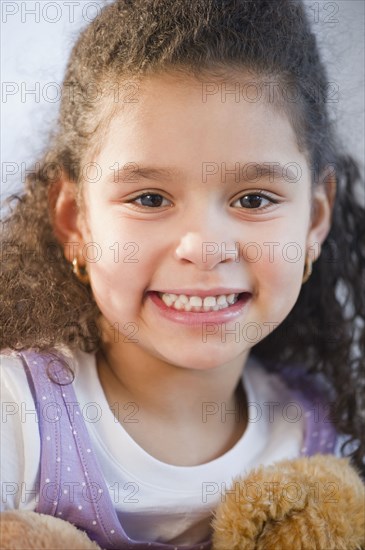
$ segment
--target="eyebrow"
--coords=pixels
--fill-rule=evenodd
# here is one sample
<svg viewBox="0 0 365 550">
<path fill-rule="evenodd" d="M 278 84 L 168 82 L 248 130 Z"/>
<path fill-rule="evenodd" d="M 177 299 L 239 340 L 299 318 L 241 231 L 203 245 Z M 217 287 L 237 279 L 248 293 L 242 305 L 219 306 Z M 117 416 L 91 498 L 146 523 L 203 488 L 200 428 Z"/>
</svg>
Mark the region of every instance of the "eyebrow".
<svg viewBox="0 0 365 550">
<path fill-rule="evenodd" d="M 147 180 L 170 180 L 168 181 L 182 179 L 182 174 L 176 168 L 164 167 L 142 166 L 132 162 L 124 164 L 121 168 L 115 169 L 107 176 L 106 181 L 109 184 L 118 184 L 138 182 L 140 178 Z"/>
<path fill-rule="evenodd" d="M 202 164 L 201 169 L 202 181 L 207 182 L 215 175 L 220 175 L 222 183 L 229 178 L 236 183 L 249 182 L 255 182 L 262 178 L 279 179 L 283 179 L 288 182 L 292 181 L 295 182 L 300 179 L 301 171 L 301 167 L 296 163 L 289 163 L 284 165 L 278 162 L 266 162 L 262 163 L 256 162 L 243 163 L 237 162 L 221 163 L 207 162 Z M 180 179 L 185 179 L 183 173 L 173 167 L 169 167 L 143 166 L 136 163 L 130 162 L 119 168 L 107 176 L 106 181 L 109 184 L 125 184 L 138 182 L 140 178 L 146 180 L 167 181 L 171 182 Z M 295 165 L 299 171 L 297 174 L 287 164 Z M 225 179 L 222 179 L 223 171 Z"/>
</svg>

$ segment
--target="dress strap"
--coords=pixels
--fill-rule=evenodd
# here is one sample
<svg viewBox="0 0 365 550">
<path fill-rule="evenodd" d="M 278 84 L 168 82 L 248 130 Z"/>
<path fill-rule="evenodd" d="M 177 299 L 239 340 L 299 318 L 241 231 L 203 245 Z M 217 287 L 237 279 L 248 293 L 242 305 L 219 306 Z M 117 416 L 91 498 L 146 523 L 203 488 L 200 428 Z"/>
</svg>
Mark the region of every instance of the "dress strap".
<svg viewBox="0 0 365 550">
<path fill-rule="evenodd" d="M 32 350 L 17 352 L 23 363 L 38 414 L 41 449 L 39 499 L 35 512 L 61 517 L 87 533 L 90 539 L 96 541 L 103 549 L 118 550 L 136 549 L 167 550 L 179 550 L 179 546 L 154 542 L 137 541 L 128 537 L 121 525 L 117 515 L 101 469 L 93 450 L 91 441 L 73 386 L 73 373 L 67 362 L 67 358 L 56 351 L 40 353 Z M 206 539 L 203 543 L 180 547 L 185 550 L 210 550 L 212 541 Z"/>
<path fill-rule="evenodd" d="M 329 393 L 323 382 L 306 373 L 303 365 L 295 365 L 281 370 L 280 375 L 291 390 L 291 394 L 293 398 L 292 407 L 297 406 L 297 419 L 294 413 L 290 420 L 287 414 L 288 420 L 294 422 L 300 420 L 304 416 L 305 424 L 303 442 L 300 451 L 300 456 L 312 456 L 316 454 L 333 454 L 338 436 L 334 425 L 330 418 L 330 408 Z"/>
</svg>

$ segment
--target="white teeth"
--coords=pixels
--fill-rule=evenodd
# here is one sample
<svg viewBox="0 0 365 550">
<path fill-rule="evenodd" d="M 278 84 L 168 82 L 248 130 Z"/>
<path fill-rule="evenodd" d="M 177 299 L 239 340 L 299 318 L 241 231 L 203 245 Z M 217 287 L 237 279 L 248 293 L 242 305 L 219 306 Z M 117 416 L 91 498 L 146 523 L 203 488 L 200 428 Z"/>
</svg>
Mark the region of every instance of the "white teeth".
<svg viewBox="0 0 365 550">
<path fill-rule="evenodd" d="M 183 304 L 187 304 L 189 302 L 189 298 L 185 295 L 179 295 L 178 300 L 179 298 L 179 301 Z"/>
<path fill-rule="evenodd" d="M 163 298 L 164 303 L 169 307 L 174 303 L 174 300 L 171 295 L 167 294 L 165 294 Z"/>
<path fill-rule="evenodd" d="M 237 301 L 239 294 L 234 294 L 214 296 L 207 296 L 202 299 L 200 296 L 189 296 L 181 294 L 180 295 L 165 293 L 159 293 L 160 297 L 167 306 L 179 310 L 200 312 L 213 311 L 217 311 L 228 307 Z"/>
<path fill-rule="evenodd" d="M 229 304 L 233 304 L 235 301 L 235 299 L 236 295 L 234 294 L 230 294 L 227 296 L 227 300 Z"/>
<path fill-rule="evenodd" d="M 226 296 L 224 295 L 220 295 L 217 300 L 217 304 L 220 305 L 226 305 L 224 306 L 228 305 L 228 303 L 226 299 Z"/>
<path fill-rule="evenodd" d="M 191 305 L 197 307 L 201 307 L 203 302 L 201 297 L 195 296 L 191 296 L 193 297 L 190 297 L 189 301 Z"/>
<path fill-rule="evenodd" d="M 217 304 L 216 299 L 215 297 L 211 297 L 209 296 L 204 298 L 204 306 L 208 306 L 212 307 L 216 305 Z"/>
</svg>

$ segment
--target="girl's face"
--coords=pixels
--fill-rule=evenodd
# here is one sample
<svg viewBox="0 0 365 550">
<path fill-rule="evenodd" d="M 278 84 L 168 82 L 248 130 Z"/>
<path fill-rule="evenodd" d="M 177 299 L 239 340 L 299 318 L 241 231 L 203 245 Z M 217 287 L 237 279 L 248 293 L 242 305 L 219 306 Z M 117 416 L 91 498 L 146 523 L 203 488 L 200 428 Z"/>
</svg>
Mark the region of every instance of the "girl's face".
<svg viewBox="0 0 365 550">
<path fill-rule="evenodd" d="M 226 364 L 244 354 L 283 321 L 295 304 L 301 288 L 305 257 L 308 249 L 315 253 L 328 232 L 330 211 L 326 194 L 319 189 L 314 197 L 316 217 L 311 219 L 310 173 L 304 155 L 299 151 L 293 130 L 285 115 L 276 113 L 273 106 L 262 101 L 248 102 L 247 96 L 225 93 L 225 84 L 214 88 L 191 79 L 184 82 L 167 75 L 142 80 L 134 103 L 124 103 L 118 115 L 112 119 L 97 157 L 92 160 L 98 164 L 98 177 L 85 183 L 86 224 L 81 215 L 77 221 L 80 232 L 73 239 L 85 245 L 83 251 L 95 299 L 103 315 L 103 326 L 113 346 L 138 346 L 150 355 L 172 364 L 193 369 L 204 369 Z M 152 291 L 199 296 L 202 292 L 210 296 L 245 293 L 235 306 L 211 313 L 186 312 L 165 306 Z M 202 88 L 216 92 L 204 95 Z M 89 180 L 97 173 L 89 169 Z M 234 85 L 227 83 L 226 90 L 234 89 Z"/>
</svg>

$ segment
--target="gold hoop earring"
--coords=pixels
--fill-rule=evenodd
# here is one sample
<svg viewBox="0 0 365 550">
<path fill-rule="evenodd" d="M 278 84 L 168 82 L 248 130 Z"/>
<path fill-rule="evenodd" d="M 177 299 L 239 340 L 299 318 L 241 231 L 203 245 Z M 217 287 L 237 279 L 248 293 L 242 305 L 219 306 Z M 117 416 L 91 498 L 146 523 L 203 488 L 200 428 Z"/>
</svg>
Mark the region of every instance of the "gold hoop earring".
<svg viewBox="0 0 365 550">
<path fill-rule="evenodd" d="M 302 284 L 306 283 L 310 277 L 312 273 L 312 261 L 309 255 L 309 254 L 306 255 L 304 271 L 302 280 Z"/>
<path fill-rule="evenodd" d="M 88 284 L 89 282 L 89 276 L 86 269 L 86 266 L 80 269 L 80 265 L 79 267 L 78 262 L 77 256 L 72 260 L 73 272 L 77 277 L 83 284 Z"/>
</svg>

